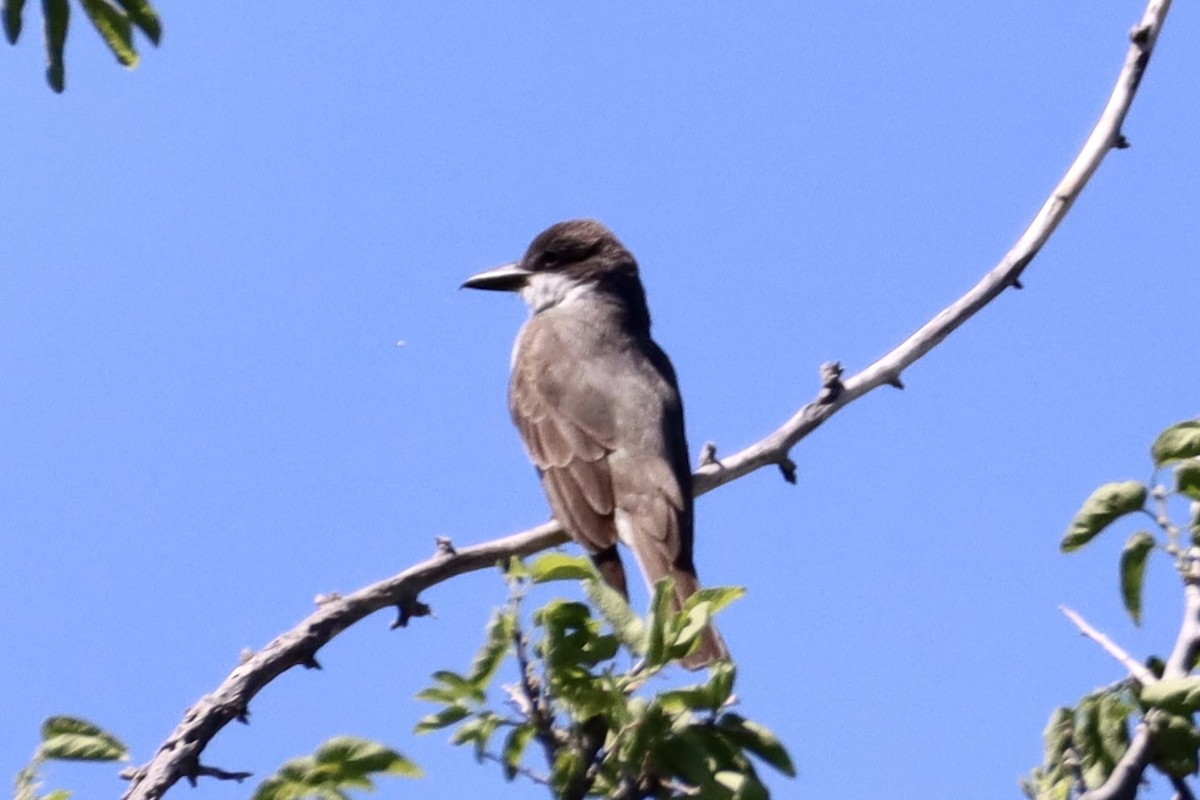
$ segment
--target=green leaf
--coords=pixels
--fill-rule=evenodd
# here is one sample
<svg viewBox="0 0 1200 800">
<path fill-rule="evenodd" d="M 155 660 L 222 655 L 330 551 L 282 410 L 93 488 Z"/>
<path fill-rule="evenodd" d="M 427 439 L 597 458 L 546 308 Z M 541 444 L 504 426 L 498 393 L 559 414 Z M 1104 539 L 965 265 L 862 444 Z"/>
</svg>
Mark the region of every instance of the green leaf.
<svg viewBox="0 0 1200 800">
<path fill-rule="evenodd" d="M 516 625 L 515 615 L 510 608 L 496 610 L 488 624 L 485 641 L 475 657 L 468 680 L 479 693 L 479 700 L 483 701 L 483 692 L 494 676 L 513 645 L 512 639 Z"/>
<path fill-rule="evenodd" d="M 123 66 L 132 67 L 138 63 L 138 56 L 132 42 L 132 24 L 123 11 L 111 5 L 105 0 L 81 0 L 84 9 L 93 24 L 117 59 Z"/>
<path fill-rule="evenodd" d="M 677 714 L 687 711 L 703 711 L 712 708 L 711 695 L 706 686 L 691 686 L 678 689 L 664 691 L 658 695 L 655 701 L 669 714 Z"/>
<path fill-rule="evenodd" d="M 475 718 L 467 722 L 458 729 L 451 738 L 451 743 L 457 745 L 472 742 L 475 746 L 475 761 L 482 763 L 491 737 L 504 720 L 496 714 L 489 711 L 485 711 Z"/>
<path fill-rule="evenodd" d="M 730 770 L 722 770 L 714 773 L 714 779 L 718 784 L 732 792 L 732 797 L 736 800 L 769 800 L 769 794 L 756 775 L 752 773 L 746 773 Z"/>
<path fill-rule="evenodd" d="M 1189 420 L 1169 427 L 1159 435 L 1152 446 L 1152 455 L 1155 465 L 1159 467 L 1171 462 L 1200 456 L 1200 421 Z"/>
<path fill-rule="evenodd" d="M 672 737 L 659 741 L 653 751 L 654 759 L 661 770 L 678 777 L 701 789 L 700 797 L 707 798 L 732 797 L 732 793 L 715 783 L 708 753 L 704 748 L 695 746 L 679 737 Z"/>
<path fill-rule="evenodd" d="M 430 694 L 435 693 L 440 696 L 418 697 L 425 699 L 455 702 L 459 700 L 467 700 L 477 702 L 483 702 L 485 695 L 474 680 L 470 680 L 451 671 L 441 670 L 432 674 L 433 679 L 442 685 L 437 689 L 433 689 Z"/>
<path fill-rule="evenodd" d="M 1123 550 L 1120 561 L 1120 571 L 1122 595 L 1125 607 L 1136 626 L 1140 625 L 1142 613 L 1142 592 L 1148 558 L 1156 543 L 1154 537 L 1146 531 L 1139 531 L 1131 536 Z"/>
<path fill-rule="evenodd" d="M 1179 778 L 1183 778 L 1196 773 L 1198 765 L 1198 749 L 1200 749 L 1200 735 L 1189 717 L 1173 714 L 1166 714 L 1153 722 L 1153 746 L 1152 763 L 1169 775 Z"/>
<path fill-rule="evenodd" d="M 1129 741 L 1129 729 L 1128 725 L 1131 715 L 1135 713 L 1137 707 L 1124 699 L 1124 693 L 1105 692 L 1098 706 L 1098 727 L 1100 742 L 1105 751 L 1107 759 L 1115 766 L 1128 749 Z"/>
<path fill-rule="evenodd" d="M 668 628 L 674 616 L 673 612 L 674 580 L 668 576 L 660 579 L 655 584 L 650 613 L 647 622 L 648 628 L 645 655 L 647 665 L 652 668 L 662 666 L 669 659 L 668 640 Z"/>
<path fill-rule="evenodd" d="M 1164 679 L 1142 688 L 1139 699 L 1144 704 L 1178 714 L 1189 714 L 1200 710 L 1200 677 Z"/>
<path fill-rule="evenodd" d="M 1125 515 L 1142 509 L 1145 504 L 1147 492 L 1146 487 L 1139 481 L 1105 483 L 1091 494 L 1073 520 L 1061 544 L 1061 549 L 1065 552 L 1072 552 L 1086 544 L 1112 522 Z"/>
<path fill-rule="evenodd" d="M 461 698 L 460 693 L 447 687 L 441 686 L 437 687 L 429 687 L 421 691 L 415 695 L 416 699 L 432 702 L 436 702 L 449 705 L 457 703 Z"/>
<path fill-rule="evenodd" d="M 41 731 L 42 740 L 39 750 L 39 756 L 46 759 L 88 761 L 128 760 L 128 749 L 116 737 L 86 720 L 67 716 L 50 717 L 43 723 Z"/>
<path fill-rule="evenodd" d="M 322 800 L 347 800 L 347 789 L 375 790 L 373 775 L 386 775 L 415 778 L 424 776 L 421 769 L 404 756 L 380 743 L 356 737 L 340 736 L 323 743 L 313 755 L 292 759 L 284 763 L 275 774 L 264 780 L 256 789 L 252 800 L 300 800 L 304 798 L 318 798 Z"/>
<path fill-rule="evenodd" d="M 683 608 L 686 612 L 701 603 L 708 603 L 711 608 L 711 615 L 715 615 L 733 602 L 746 596 L 747 591 L 745 587 L 737 586 L 733 587 L 709 587 L 700 589 L 691 595 L 684 604 Z"/>
<path fill-rule="evenodd" d="M 72 796 L 72 792 L 68 790 L 61 789 L 52 791 L 48 794 L 37 799 L 39 800 L 69 800 Z"/>
<path fill-rule="evenodd" d="M 541 556 L 534 561 L 530 567 L 530 572 L 534 583 L 542 583 L 561 580 L 587 580 L 595 577 L 596 573 L 590 561 L 586 558 L 569 556 L 563 553 L 550 553 Z"/>
<path fill-rule="evenodd" d="M 48 83 L 55 92 L 60 93 L 65 89 L 64 47 L 69 24 L 70 10 L 68 0 L 42 0 L 45 37 L 48 65 L 46 74 Z"/>
<path fill-rule="evenodd" d="M 785 775 L 793 778 L 796 773 L 794 765 L 784 746 L 772 732 L 764 726 L 732 713 L 722 714 L 717 726 L 733 741 Z"/>
<path fill-rule="evenodd" d="M 154 45 L 158 45 L 161 38 L 161 23 L 155 10 L 148 0 L 116 0 L 132 23 L 140 29 Z"/>
<path fill-rule="evenodd" d="M 424 774 L 417 765 L 396 751 L 378 742 L 350 736 L 337 736 L 322 744 L 315 753 L 315 760 L 318 765 L 335 768 L 337 773 L 344 780 L 378 774 L 406 777 L 420 777 Z"/>
<path fill-rule="evenodd" d="M 1130 710 L 1113 694 L 1101 693 L 1085 697 L 1077 710 L 1074 742 L 1086 784 L 1091 787 L 1098 787 L 1108 780 L 1126 746 L 1125 731 L 1117 729 L 1123 726 L 1123 720 Z"/>
<path fill-rule="evenodd" d="M 673 658 L 683 658 L 693 649 L 701 635 L 707 627 L 711 616 L 711 605 L 707 603 L 700 603 L 680 615 L 681 625 L 675 636 L 675 642 L 671 654 Z"/>
<path fill-rule="evenodd" d="M 22 16 L 25 0 L 3 0 L 1 13 L 3 17 L 3 23 L 6 37 L 10 44 L 16 44 L 19 38 L 23 23 Z"/>
<path fill-rule="evenodd" d="M 501 757 L 506 779 L 510 781 L 515 777 L 525 750 L 536 732 L 534 726 L 527 724 L 517 726 L 506 737 Z"/>
<path fill-rule="evenodd" d="M 624 597 L 602 580 L 587 580 L 584 585 L 585 593 L 603 617 L 612 627 L 619 640 L 638 655 L 644 654 L 646 643 L 646 628 L 642 620 L 632 609 Z"/>
<path fill-rule="evenodd" d="M 1044 745 L 1044 765 L 1056 765 L 1060 763 L 1063 755 L 1071 745 L 1074 725 L 1074 710 L 1068 707 L 1060 707 L 1053 712 L 1043 733 Z"/>
<path fill-rule="evenodd" d="M 1194 460 L 1183 461 L 1175 468 L 1176 480 L 1176 491 L 1194 500 L 1200 501 L 1200 461 Z"/>
<path fill-rule="evenodd" d="M 720 708 L 728 702 L 732 695 L 734 685 L 736 678 L 736 668 L 732 662 L 720 662 L 710 667 L 710 677 L 706 688 L 709 694 L 710 707 L 715 710 Z"/>
<path fill-rule="evenodd" d="M 453 725 L 471 714 L 470 708 L 460 705 L 452 705 L 434 714 L 429 715 L 419 720 L 413 732 L 420 734 L 426 733 Z"/>
</svg>

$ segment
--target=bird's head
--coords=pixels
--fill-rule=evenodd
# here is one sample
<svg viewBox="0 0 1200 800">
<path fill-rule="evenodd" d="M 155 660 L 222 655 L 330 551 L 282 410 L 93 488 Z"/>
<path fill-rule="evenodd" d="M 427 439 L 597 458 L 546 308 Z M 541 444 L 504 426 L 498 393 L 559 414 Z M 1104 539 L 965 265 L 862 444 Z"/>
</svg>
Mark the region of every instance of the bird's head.
<svg viewBox="0 0 1200 800">
<path fill-rule="evenodd" d="M 578 219 L 555 224 L 535 237 L 520 261 L 503 265 L 472 276 L 463 284 L 464 288 L 519 292 L 534 313 L 599 291 L 624 301 L 645 304 L 635 259 L 610 229 L 596 220 Z"/>
</svg>

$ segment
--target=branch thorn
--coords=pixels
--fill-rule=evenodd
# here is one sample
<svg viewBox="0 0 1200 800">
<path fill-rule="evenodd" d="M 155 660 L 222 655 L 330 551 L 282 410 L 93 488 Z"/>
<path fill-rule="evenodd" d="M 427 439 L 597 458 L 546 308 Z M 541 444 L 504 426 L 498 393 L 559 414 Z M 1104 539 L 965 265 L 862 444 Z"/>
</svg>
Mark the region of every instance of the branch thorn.
<svg viewBox="0 0 1200 800">
<path fill-rule="evenodd" d="M 303 667 L 306 669 L 322 670 L 322 666 L 316 658 L 314 654 L 310 654 L 301 662 Z"/>
<path fill-rule="evenodd" d="M 1114 136 L 1113 147 L 1117 149 L 1127 149 L 1132 145 L 1123 133 L 1118 133 Z"/>
<path fill-rule="evenodd" d="M 715 442 L 709 441 L 704 444 L 700 454 L 699 461 L 700 468 L 711 465 L 722 466 L 716 457 L 717 447 Z"/>
<path fill-rule="evenodd" d="M 435 538 L 436 546 L 436 551 L 438 555 L 453 556 L 458 553 L 450 537 L 443 536 L 439 536 Z"/>
<path fill-rule="evenodd" d="M 229 772 L 221 769 L 200 764 L 198 765 L 194 775 L 189 776 L 194 786 L 195 777 L 200 775 L 212 777 L 222 780 L 232 780 L 240 783 L 247 778 L 251 777 L 254 773 L 246 771 Z"/>
<path fill-rule="evenodd" d="M 397 618 L 390 626 L 393 630 L 400 627 L 406 627 L 410 619 L 417 617 L 432 616 L 432 609 L 426 604 L 415 598 L 410 598 L 404 600 L 397 604 L 398 614 Z"/>
<path fill-rule="evenodd" d="M 817 399 L 818 403 L 826 404 L 831 403 L 839 397 L 844 387 L 841 382 L 841 377 L 844 371 L 842 364 L 836 361 L 831 361 L 820 364 L 819 373 L 822 387 Z"/>
<path fill-rule="evenodd" d="M 785 481 L 793 485 L 797 483 L 797 465 L 790 457 L 784 456 L 778 463 L 779 468 Z"/>
</svg>

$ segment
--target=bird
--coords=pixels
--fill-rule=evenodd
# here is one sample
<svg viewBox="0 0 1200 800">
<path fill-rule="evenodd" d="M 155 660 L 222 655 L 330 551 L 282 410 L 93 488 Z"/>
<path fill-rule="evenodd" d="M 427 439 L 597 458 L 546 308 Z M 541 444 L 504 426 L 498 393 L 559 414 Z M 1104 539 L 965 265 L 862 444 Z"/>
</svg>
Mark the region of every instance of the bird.
<svg viewBox="0 0 1200 800">
<path fill-rule="evenodd" d="M 519 333 L 513 349 L 508 397 L 511 415 L 540 478 L 554 517 L 589 554 L 605 582 L 629 600 L 626 575 L 617 544 L 631 548 L 649 587 L 666 575 L 674 579 L 673 607 L 678 610 L 700 587 L 693 556 L 693 487 L 681 396 L 672 362 L 651 336 L 651 320 L 636 259 L 609 228 L 594 219 L 575 219 L 556 223 L 535 237 L 520 260 L 478 273 L 461 285 L 465 288 L 519 293 L 531 312 Z M 723 639 L 711 623 L 682 664 L 696 670 L 729 656 Z"/>
</svg>

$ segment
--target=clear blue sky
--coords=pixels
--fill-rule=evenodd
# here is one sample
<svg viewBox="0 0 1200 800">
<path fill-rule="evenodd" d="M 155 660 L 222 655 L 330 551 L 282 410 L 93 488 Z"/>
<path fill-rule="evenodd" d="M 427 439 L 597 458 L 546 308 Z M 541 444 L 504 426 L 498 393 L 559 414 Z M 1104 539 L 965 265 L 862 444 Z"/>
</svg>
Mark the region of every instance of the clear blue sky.
<svg viewBox="0 0 1200 800">
<path fill-rule="evenodd" d="M 36 5 L 21 46 L 0 48 L 3 152 L 0 156 L 0 540 L 3 544 L 0 774 L 12 776 L 35 746 L 38 723 L 52 712 L 87 716 L 120 734 L 144 763 L 193 701 L 223 680 L 244 648 L 258 648 L 308 614 L 316 593 L 354 590 L 432 554 L 435 535 L 473 543 L 542 523 L 547 506 L 508 419 L 504 398 L 511 341 L 526 312 L 514 298 L 457 291 L 468 274 L 514 257 L 550 222 L 585 214 L 606 220 L 640 259 L 659 340 L 674 359 L 684 390 L 693 452 L 711 439 L 727 454 L 765 435 L 816 394 L 818 364 L 839 358 L 851 372 L 871 363 L 973 284 L 1013 242 L 1078 149 L 1108 95 L 1141 3 L 1007 2 L 899 4 L 359 3 L 347 8 L 163 3 L 165 39 L 132 74 L 117 68 L 79 13 L 68 47 L 68 93 L 56 97 L 44 86 Z M 798 487 L 765 470 L 698 502 L 698 562 L 705 582 L 750 587 L 722 625 L 739 663 L 742 712 L 773 727 L 791 748 L 801 775 L 772 781 L 781 797 L 1017 798 L 1016 780 L 1041 758 L 1040 733 L 1051 709 L 1123 674 L 1056 612 L 1068 602 L 1140 657 L 1169 647 L 1179 615 L 1179 593 L 1163 557 L 1153 566 L 1144 629 L 1133 629 L 1119 606 L 1115 563 L 1126 529 L 1072 558 L 1056 551 L 1067 520 L 1099 482 L 1149 475 L 1148 445 L 1160 428 L 1200 412 L 1195 352 L 1200 203 L 1200 94 L 1195 91 L 1200 13 L 1186 2 L 1175 9 L 1126 128 L 1133 149 L 1112 155 L 1024 280 L 906 374 L 906 391 L 880 390 L 850 406 L 797 448 Z M 433 737 L 408 733 L 427 707 L 410 699 L 434 669 L 467 666 L 503 584 L 483 573 L 429 592 L 437 617 L 391 633 L 382 614 L 346 633 L 319 655 L 325 671 L 287 673 L 252 704 L 252 726 L 228 728 L 205 753 L 207 763 L 264 774 L 338 732 L 378 737 L 418 760 L 430 774 L 420 785 L 388 784 L 385 797 L 543 797 Z M 91 799 L 118 795 L 115 769 L 54 768 L 51 780 Z M 179 797 L 244 798 L 248 787 L 207 781 Z"/>
</svg>

